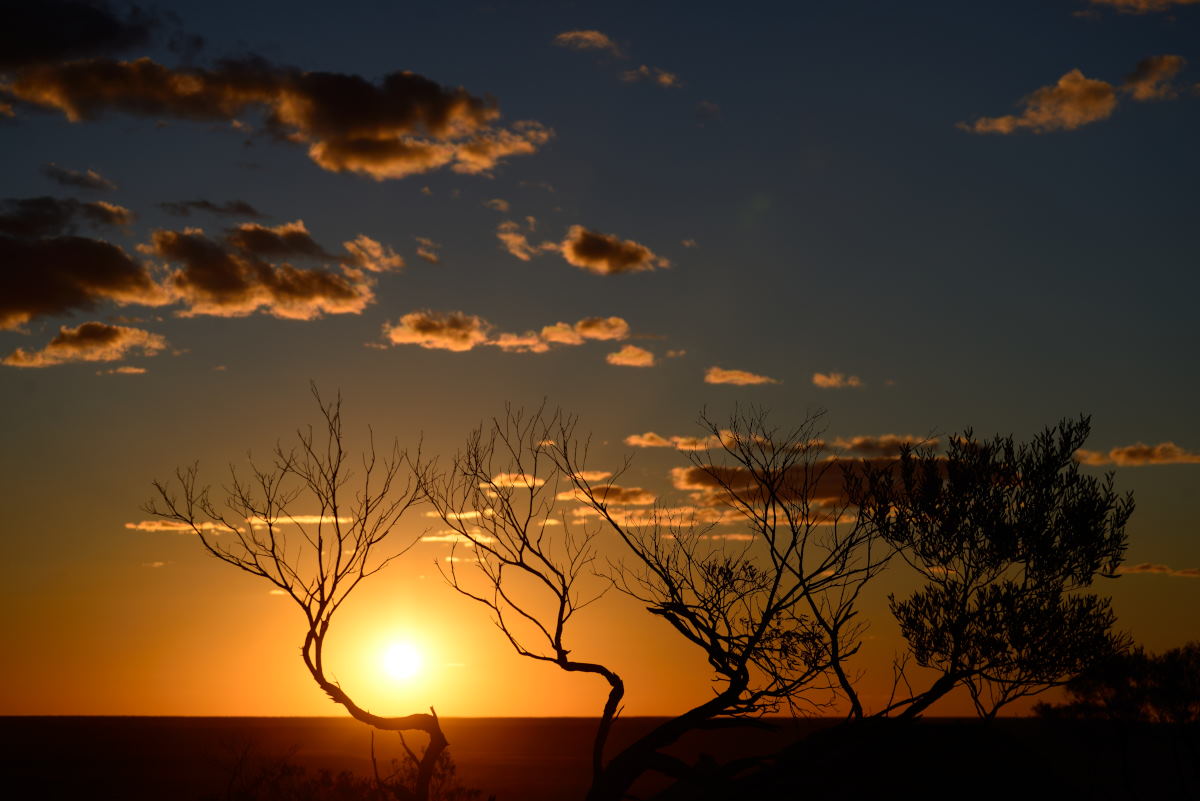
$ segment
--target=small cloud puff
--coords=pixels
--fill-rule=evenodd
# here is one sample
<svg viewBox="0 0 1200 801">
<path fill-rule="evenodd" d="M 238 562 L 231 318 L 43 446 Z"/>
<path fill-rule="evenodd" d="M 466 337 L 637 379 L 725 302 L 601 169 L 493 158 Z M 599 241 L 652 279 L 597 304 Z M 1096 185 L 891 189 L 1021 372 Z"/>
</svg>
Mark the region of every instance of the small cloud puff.
<svg viewBox="0 0 1200 801">
<path fill-rule="evenodd" d="M 628 70 L 622 73 L 621 79 L 626 82 L 639 82 L 646 81 L 651 82 L 663 88 L 678 88 L 683 85 L 678 75 L 656 67 L 652 67 L 644 64 L 635 69 Z"/>
<path fill-rule="evenodd" d="M 606 362 L 613 365 L 636 367 L 653 367 L 656 362 L 654 354 L 647 350 L 627 343 L 620 350 L 606 354 Z"/>
<path fill-rule="evenodd" d="M 592 29 L 586 30 L 574 30 L 561 32 L 555 36 L 553 41 L 555 45 L 576 50 L 594 50 L 607 51 L 616 57 L 621 57 L 621 51 L 617 44 L 609 37 L 600 31 Z"/>
<path fill-rule="evenodd" d="M 76 188 L 92 190 L 111 191 L 118 188 L 114 183 L 94 170 L 78 171 L 65 168 L 52 162 L 44 165 L 41 170 L 43 175 L 61 185 Z"/>
<path fill-rule="evenodd" d="M 705 383 L 716 384 L 748 385 L 775 384 L 782 383 L 778 380 L 767 376 L 738 369 L 725 369 L 718 366 L 712 366 L 707 369 L 704 379 Z"/>
<path fill-rule="evenodd" d="M 862 388 L 864 385 L 861 379 L 857 376 L 844 374 L 840 372 L 824 373 L 813 373 L 812 379 L 812 383 L 819 388 L 828 389 L 855 388 Z"/>
</svg>

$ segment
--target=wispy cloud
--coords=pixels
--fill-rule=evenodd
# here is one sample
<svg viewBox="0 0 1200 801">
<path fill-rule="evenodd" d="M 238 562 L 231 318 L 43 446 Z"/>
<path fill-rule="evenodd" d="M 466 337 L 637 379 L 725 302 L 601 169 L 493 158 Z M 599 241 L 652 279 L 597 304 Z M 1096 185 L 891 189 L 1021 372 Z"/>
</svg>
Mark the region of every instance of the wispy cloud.
<svg viewBox="0 0 1200 801">
<path fill-rule="evenodd" d="M 576 50 L 584 50 L 605 51 L 617 57 L 621 57 L 622 53 L 619 47 L 610 37 L 598 30 L 590 29 L 582 29 L 561 32 L 555 36 L 553 42 L 558 46 Z"/>
<path fill-rule="evenodd" d="M 813 374 L 812 379 L 812 383 L 819 388 L 827 389 L 860 388 L 864 386 L 863 382 L 858 376 L 845 374 L 840 372 L 822 373 L 818 372 Z"/>
<path fill-rule="evenodd" d="M 1162 575 L 1171 577 L 1192 578 L 1200 578 L 1200 567 L 1176 569 L 1162 564 L 1154 564 L 1146 562 L 1134 565 L 1123 565 L 1117 568 L 1117 574 L 1141 574 Z"/>
<path fill-rule="evenodd" d="M 1123 13 L 1141 14 L 1169 10 L 1176 6 L 1200 5 L 1200 0 L 1090 0 L 1093 5 L 1105 6 L 1113 8 Z"/>
<path fill-rule="evenodd" d="M 1125 79 L 1124 88 L 1135 101 L 1147 101 L 1169 99 L 1175 97 L 1177 93 L 1171 82 L 1186 65 L 1186 59 L 1177 55 L 1166 54 L 1148 57 L 1139 62 L 1132 73 Z"/>
<path fill-rule="evenodd" d="M 715 365 L 707 369 L 704 379 L 706 383 L 715 384 L 750 385 L 773 384 L 781 383 L 779 380 L 766 376 L 739 369 L 726 369 Z"/>
<path fill-rule="evenodd" d="M 258 218 L 267 216 L 245 201 L 239 200 L 232 200 L 221 203 L 215 203 L 206 199 L 194 199 L 194 200 L 171 202 L 162 202 L 158 204 L 161 209 L 174 216 L 187 217 L 194 211 L 208 213 L 216 216 Z"/>
<path fill-rule="evenodd" d="M 621 79 L 626 82 L 649 82 L 664 88 L 679 88 L 683 85 L 681 80 L 677 74 L 662 69 L 658 67 L 654 67 L 643 64 L 636 68 L 624 71 L 621 75 Z"/>
<path fill-rule="evenodd" d="M 579 346 L 590 340 L 605 341 L 625 339 L 629 336 L 629 324 L 623 319 L 615 316 L 584 318 L 573 324 L 559 322 L 545 326 L 539 331 L 493 333 L 494 325 L 478 316 L 457 312 L 439 312 L 424 310 L 405 314 L 398 322 L 384 325 L 384 339 L 392 344 L 414 344 L 425 348 L 458 351 L 467 351 L 479 346 L 492 346 L 508 352 L 525 353 L 544 353 L 556 346 Z"/>
<path fill-rule="evenodd" d="M 1116 447 L 1105 453 L 1083 449 L 1078 450 L 1075 455 L 1076 459 L 1083 464 L 1093 466 L 1112 465 L 1126 467 L 1172 464 L 1200 464 L 1200 452 L 1187 450 L 1169 441 L 1153 445 L 1148 445 L 1140 442 L 1132 445 Z"/>
<path fill-rule="evenodd" d="M 78 171 L 66 168 L 51 162 L 42 166 L 41 171 L 44 176 L 63 186 L 80 189 L 104 191 L 111 191 L 117 189 L 116 184 L 92 169 L 84 171 Z"/>
<path fill-rule="evenodd" d="M 70 198 L 56 198 L 48 196 L 12 198 L 0 201 L 0 234 L 26 239 L 55 236 L 74 232 L 81 221 L 94 226 L 120 227 L 130 225 L 136 216 L 127 208 L 103 201 L 83 202 Z"/>
<path fill-rule="evenodd" d="M 906 435 L 885 434 L 876 436 L 856 436 L 847 438 L 839 437 L 834 439 L 832 445 L 846 454 L 852 456 L 875 457 L 894 456 L 898 455 L 904 446 L 928 445 L 935 446 L 939 443 L 936 438 L 925 438 Z"/>
</svg>

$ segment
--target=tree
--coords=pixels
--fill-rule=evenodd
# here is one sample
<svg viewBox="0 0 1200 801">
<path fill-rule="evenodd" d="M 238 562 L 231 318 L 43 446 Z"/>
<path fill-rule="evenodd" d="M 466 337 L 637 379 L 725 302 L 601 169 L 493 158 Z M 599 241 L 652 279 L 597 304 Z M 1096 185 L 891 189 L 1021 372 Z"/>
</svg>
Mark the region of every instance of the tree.
<svg viewBox="0 0 1200 801">
<path fill-rule="evenodd" d="M 433 479 L 428 492 L 433 507 L 475 555 L 483 590 L 470 586 L 454 560 L 444 572 L 451 586 L 492 610 L 493 620 L 519 654 L 558 665 L 564 671 L 598 673 L 610 685 L 594 744 L 590 801 L 622 799 L 643 775 L 653 770 L 681 780 L 694 770 L 665 751 L 689 731 L 723 725 L 746 725 L 764 713 L 805 705 L 821 706 L 841 691 L 862 714 L 846 664 L 859 647 L 855 603 L 863 586 L 887 561 L 866 522 L 846 513 L 839 468 L 824 459 L 812 417 L 793 430 L 772 429 L 764 411 L 733 415 L 726 430 L 702 417 L 711 449 L 691 453 L 707 505 L 689 512 L 657 506 L 633 512 L 628 505 L 646 503 L 648 492 L 615 484 L 621 473 L 590 471 L 586 465 L 588 442 L 575 436 L 575 420 L 558 412 L 528 414 L 508 408 L 505 415 L 475 430 L 448 470 Z M 598 596 L 580 592 L 586 569 L 595 562 L 599 522 L 621 553 L 600 578 L 636 599 L 704 654 L 718 684 L 712 697 L 657 727 L 607 760 L 604 746 L 624 691 L 623 681 L 609 666 L 571 659 L 566 632 L 573 615 Z M 738 519 L 751 532 L 734 541 L 713 534 L 711 520 Z M 745 765 L 732 763 L 717 771 L 730 776 Z M 516 589 L 520 579 L 529 580 L 529 593 Z M 531 591 L 541 591 L 544 601 L 539 607 Z M 570 512 L 558 503 L 582 503 Z"/>
<path fill-rule="evenodd" d="M 928 448 L 903 447 L 897 464 L 869 469 L 851 493 L 860 513 L 926 582 L 904 601 L 891 596 L 891 608 L 916 663 L 939 673 L 929 687 L 889 706 L 883 712 L 915 717 L 956 686 L 966 686 L 981 717 L 994 717 L 1004 705 L 1063 682 L 1100 660 L 1127 647 L 1126 640 L 1112 631 L 1115 619 L 1108 599 L 1086 591 L 1098 576 L 1113 577 L 1126 549 L 1125 526 L 1134 508 L 1132 496 L 1117 496 L 1110 475 L 1101 480 L 1082 474 L 1074 457 L 1090 432 L 1090 418 L 1082 417 L 1047 429 L 1028 443 L 1016 443 L 1011 436 L 978 441 L 970 430 L 951 439 L 944 456 Z"/>
<path fill-rule="evenodd" d="M 153 482 L 158 495 L 144 507 L 151 514 L 188 525 L 211 555 L 250 574 L 263 578 L 287 595 L 303 612 L 307 629 L 301 652 L 305 666 L 319 687 L 358 720 L 383 731 L 423 731 L 429 742 L 420 759 L 410 797 L 426 801 L 438 758 L 448 744 L 434 712 L 394 717 L 378 716 L 359 706 L 340 685 L 326 676 L 322 652 L 334 615 L 361 581 L 378 572 L 412 545 L 392 547 L 392 532 L 404 513 L 419 499 L 420 453 L 411 458 L 394 442 L 382 457 L 376 453 L 373 434 L 357 462 L 357 475 L 343 435 L 340 397 L 326 404 L 313 385 L 312 391 L 325 424 L 315 431 L 310 427 L 296 431 L 297 446 L 287 449 L 277 444 L 270 465 L 249 464 L 250 476 L 244 479 L 231 464 L 230 484 L 220 502 L 214 500 L 209 487 L 200 484 L 198 464 L 176 471 L 174 482 Z"/>
</svg>

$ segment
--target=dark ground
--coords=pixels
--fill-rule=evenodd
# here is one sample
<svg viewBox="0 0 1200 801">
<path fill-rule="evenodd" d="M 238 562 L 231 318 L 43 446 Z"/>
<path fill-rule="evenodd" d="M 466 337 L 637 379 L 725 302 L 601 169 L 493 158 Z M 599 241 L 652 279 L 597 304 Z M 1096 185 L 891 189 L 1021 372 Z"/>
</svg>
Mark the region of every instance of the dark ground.
<svg viewBox="0 0 1200 801">
<path fill-rule="evenodd" d="M 692 798 L 783 799 L 872 799 L 940 795 L 970 798 L 1145 799 L 1200 799 L 1200 760 L 1195 733 L 1162 727 L 1118 728 L 1106 722 L 1000 720 L 986 727 L 976 721 L 933 720 L 907 726 L 885 721 L 849 732 L 832 728 L 828 721 L 779 721 L 776 732 L 745 730 L 711 732 L 684 743 L 677 754 L 693 762 L 706 753 L 722 759 L 783 749 L 802 735 L 808 739 L 784 752 L 786 756 L 733 786 L 702 779 Z M 285 762 L 314 773 L 322 769 L 371 775 L 369 729 L 343 718 L 216 718 L 0 717 L 0 763 L 5 787 L 28 787 L 20 797 L 32 799 L 121 799 L 125 801 L 215 801 L 228 798 L 230 785 Z M 596 722 L 589 719 L 459 719 L 442 720 L 461 783 L 504 801 L 569 801 L 582 798 L 588 779 L 590 744 Z M 618 747 L 659 722 L 651 717 L 619 720 L 611 743 Z M 381 766 L 400 753 L 395 736 L 376 736 Z"/>
</svg>

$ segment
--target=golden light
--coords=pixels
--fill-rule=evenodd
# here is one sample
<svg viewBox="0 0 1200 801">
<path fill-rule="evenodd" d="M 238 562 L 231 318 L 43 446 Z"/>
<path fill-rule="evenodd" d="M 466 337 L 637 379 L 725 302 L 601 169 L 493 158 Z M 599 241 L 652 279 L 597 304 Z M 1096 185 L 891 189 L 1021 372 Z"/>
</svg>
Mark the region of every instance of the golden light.
<svg viewBox="0 0 1200 801">
<path fill-rule="evenodd" d="M 384 652 L 382 663 L 383 671 L 391 678 L 398 681 L 406 680 L 414 677 L 420 672 L 423 666 L 423 661 L 421 652 L 409 642 L 397 642 L 390 645 Z"/>
</svg>

